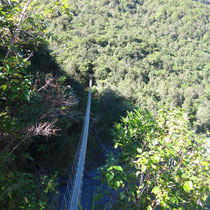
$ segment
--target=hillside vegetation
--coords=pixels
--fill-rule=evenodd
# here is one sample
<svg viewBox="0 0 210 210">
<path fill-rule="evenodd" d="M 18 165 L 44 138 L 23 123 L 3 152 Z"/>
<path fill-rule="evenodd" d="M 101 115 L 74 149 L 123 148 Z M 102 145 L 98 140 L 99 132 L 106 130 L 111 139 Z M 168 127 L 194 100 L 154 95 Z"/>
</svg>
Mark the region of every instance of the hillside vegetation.
<svg viewBox="0 0 210 210">
<path fill-rule="evenodd" d="M 210 125 L 209 78 L 210 63 L 209 0 L 194 1 L 190 0 L 41 0 L 0 0 L 0 209 L 52 209 L 49 204 L 56 194 L 57 187 L 69 174 L 70 166 L 73 161 L 82 128 L 86 102 L 89 73 L 94 71 L 94 80 L 88 148 L 86 161 L 88 168 L 95 168 L 104 161 L 102 150 L 103 144 L 112 144 L 114 139 L 116 152 L 110 154 L 101 169 L 99 179 L 117 192 L 115 207 L 137 209 L 183 208 L 190 209 L 205 208 L 209 190 L 209 163 L 206 142 L 197 133 L 208 135 Z M 114 122 L 116 123 L 112 134 L 111 132 Z"/>
<path fill-rule="evenodd" d="M 0 209 L 45 209 L 51 192 L 55 193 L 56 180 L 68 166 L 74 156 L 79 136 L 75 139 L 75 135 L 80 132 L 79 119 L 74 119 L 78 113 L 78 99 L 70 85 L 68 79 L 64 75 L 59 77 L 50 73 L 44 73 L 31 62 L 33 54 L 39 54 L 41 48 L 47 48 L 47 37 L 44 31 L 45 27 L 43 20 L 46 15 L 51 16 L 58 12 L 69 14 L 62 9 L 62 2 L 54 7 L 54 10 L 47 10 L 37 13 L 37 8 L 33 1 L 17 1 L 1 1 L 0 4 Z M 45 72 L 52 72 L 54 69 L 45 69 Z M 71 141 L 71 135 L 74 135 L 74 140 Z M 74 132 L 68 133 L 73 127 Z M 69 149 L 73 153 L 69 155 Z"/>
<path fill-rule="evenodd" d="M 206 132 L 209 128 L 209 121 L 210 117 L 208 111 L 210 107 L 209 100 L 209 40 L 210 36 L 209 29 L 210 25 L 209 20 L 209 5 L 201 2 L 186 0 L 182 1 L 174 0 L 133 0 L 129 1 L 123 0 L 88 0 L 76 1 L 72 0 L 70 3 L 74 17 L 69 19 L 67 15 L 61 15 L 49 23 L 48 32 L 54 34 L 56 38 L 50 41 L 50 51 L 62 69 L 77 80 L 81 82 L 87 81 L 89 68 L 93 68 L 95 75 L 95 85 L 96 95 L 102 96 L 107 91 L 112 91 L 117 95 L 129 100 L 135 105 L 140 106 L 154 112 L 163 107 L 173 110 L 172 109 L 177 106 L 182 107 L 188 112 L 192 125 L 200 132 Z"/>
<path fill-rule="evenodd" d="M 145 209 L 149 210 L 158 209 L 208 209 L 208 203 L 206 206 L 210 186 L 208 182 L 209 172 L 209 159 L 206 147 L 206 141 L 202 138 L 191 131 L 186 113 L 179 109 L 175 108 L 173 111 L 167 112 L 163 110 L 159 111 L 156 118 L 149 113 L 138 109 L 131 112 L 125 117 L 121 119 L 121 122 L 115 125 L 113 132 L 116 152 L 110 152 L 107 158 L 105 165 L 100 168 L 100 177 L 102 184 L 106 182 L 109 187 L 107 191 L 111 188 L 116 191 L 115 196 L 115 202 L 110 202 L 114 209 Z M 102 194 L 99 194 L 100 197 L 105 191 L 101 190 Z"/>
</svg>

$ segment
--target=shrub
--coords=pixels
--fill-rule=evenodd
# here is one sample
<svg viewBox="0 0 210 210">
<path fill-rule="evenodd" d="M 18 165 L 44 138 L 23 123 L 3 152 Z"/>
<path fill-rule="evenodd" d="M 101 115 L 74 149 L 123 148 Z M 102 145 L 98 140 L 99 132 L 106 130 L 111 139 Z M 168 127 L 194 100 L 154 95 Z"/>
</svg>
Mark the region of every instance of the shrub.
<svg viewBox="0 0 210 210">
<path fill-rule="evenodd" d="M 119 148 L 115 155 L 110 153 L 104 166 L 100 168 L 101 174 L 101 179 L 102 183 L 107 182 L 109 188 L 112 188 L 119 192 L 119 205 L 124 207 L 126 206 L 133 209 L 199 209 L 205 205 L 209 188 L 209 184 L 207 180 L 209 173 L 209 164 L 204 139 L 194 134 L 190 128 L 187 116 L 180 108 L 170 112 L 159 111 L 155 119 L 150 113 L 139 110 L 128 113 L 127 117 L 121 119 L 121 123 L 115 125 L 114 130 L 114 136 L 115 148 Z"/>
</svg>

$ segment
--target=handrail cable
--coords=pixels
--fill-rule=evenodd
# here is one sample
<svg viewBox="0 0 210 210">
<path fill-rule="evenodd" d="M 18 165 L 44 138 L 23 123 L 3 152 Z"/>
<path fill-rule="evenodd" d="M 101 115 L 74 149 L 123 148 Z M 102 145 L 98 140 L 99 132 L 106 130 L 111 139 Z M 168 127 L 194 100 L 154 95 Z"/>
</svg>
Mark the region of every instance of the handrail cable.
<svg viewBox="0 0 210 210">
<path fill-rule="evenodd" d="M 82 131 L 80 141 L 81 139 L 81 146 L 79 145 L 75 159 L 72 169 L 73 173 L 71 173 L 66 188 L 62 202 L 60 209 L 61 210 L 77 210 L 78 208 L 79 201 L 81 192 L 83 176 L 85 161 L 87 145 L 88 136 L 89 122 L 90 114 L 91 102 L 91 98 L 92 78 L 92 74 L 90 74 L 89 88 L 88 99 L 86 110 L 86 113 L 85 117 Z M 72 186 L 72 175 L 73 174 L 73 178 L 74 182 Z"/>
</svg>

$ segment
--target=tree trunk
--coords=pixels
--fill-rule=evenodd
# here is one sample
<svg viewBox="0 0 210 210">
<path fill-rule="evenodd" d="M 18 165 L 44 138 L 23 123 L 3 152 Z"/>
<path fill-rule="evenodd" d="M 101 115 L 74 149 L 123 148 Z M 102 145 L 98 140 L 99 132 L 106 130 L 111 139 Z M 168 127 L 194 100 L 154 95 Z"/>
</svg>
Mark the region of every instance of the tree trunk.
<svg viewBox="0 0 210 210">
<path fill-rule="evenodd" d="M 13 36 L 11 41 L 6 55 L 5 58 L 6 59 L 8 58 L 11 52 L 12 48 L 12 47 L 14 44 L 16 40 L 17 39 L 21 28 L 22 22 L 26 14 L 26 11 L 31 1 L 32 0 L 28 0 L 26 4 L 23 9 L 22 13 L 21 13 L 19 21 L 16 29 Z"/>
</svg>

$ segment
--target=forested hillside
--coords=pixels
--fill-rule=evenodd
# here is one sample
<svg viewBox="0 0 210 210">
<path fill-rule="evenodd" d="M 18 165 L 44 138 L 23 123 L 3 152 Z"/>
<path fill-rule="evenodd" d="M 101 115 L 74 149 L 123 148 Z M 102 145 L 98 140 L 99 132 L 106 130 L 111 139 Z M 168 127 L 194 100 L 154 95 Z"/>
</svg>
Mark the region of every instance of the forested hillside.
<svg viewBox="0 0 210 210">
<path fill-rule="evenodd" d="M 105 163 L 100 170 L 99 179 L 111 189 L 116 190 L 116 200 L 110 205 L 114 208 L 149 209 L 183 208 L 187 209 L 208 208 L 206 204 L 209 190 L 209 165 L 206 141 L 197 134 L 209 135 L 210 121 L 209 82 L 210 60 L 210 21 L 210 9 L 209 0 L 76 0 L 0 0 L 0 209 L 47 209 L 58 188 L 59 184 L 65 183 L 77 148 L 83 121 L 87 96 L 86 92 L 90 71 L 94 73 L 89 139 L 86 165 L 89 170 Z M 113 144 L 114 139 L 116 152 L 108 154 L 106 161 L 101 147 Z"/>
<path fill-rule="evenodd" d="M 47 30 L 55 35 L 56 39 L 51 40 L 50 45 L 51 54 L 65 71 L 79 81 L 86 81 L 89 68 L 92 67 L 95 73 L 95 86 L 96 94 L 102 95 L 108 91 L 114 92 L 117 95 L 129 100 L 135 105 L 146 108 L 151 111 L 155 112 L 162 107 L 170 109 L 179 106 L 187 110 L 193 125 L 199 132 L 206 132 L 209 128 L 209 74 L 209 25 L 209 5 L 203 3 L 190 0 L 179 1 L 177 0 L 152 0 L 154 1 L 144 0 L 132 1 L 106 0 L 88 1 L 90 0 L 76 1 L 72 0 L 71 3 L 72 12 L 76 15 L 72 18 L 62 15 L 51 22 Z"/>
<path fill-rule="evenodd" d="M 74 156 L 79 136 L 80 128 L 80 117 L 77 117 L 79 112 L 78 107 L 78 97 L 75 95 L 67 77 L 61 71 L 59 76 L 54 74 L 56 65 L 47 53 L 48 39 L 45 29 L 44 19 L 51 18 L 58 13 L 70 15 L 67 8 L 62 1 L 55 5 L 53 9 L 39 11 L 34 1 L 30 0 L 24 1 L 17 1 L 1 1 L 0 4 L 0 209 L 45 209 L 48 202 L 49 195 L 51 192 L 55 193 L 55 188 L 58 178 L 68 166 Z M 51 60 L 51 66 L 45 66 L 44 72 L 41 62 L 34 62 L 32 58 L 42 53 L 45 48 L 45 55 L 42 59 L 42 64 Z M 76 132 L 67 133 L 72 129 Z M 75 137 L 71 141 L 71 136 Z M 68 153 L 72 150 L 72 154 Z"/>
</svg>

